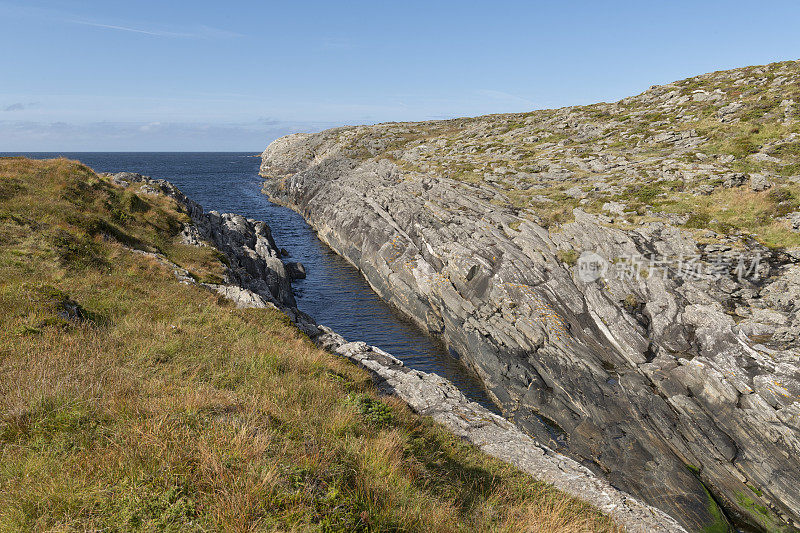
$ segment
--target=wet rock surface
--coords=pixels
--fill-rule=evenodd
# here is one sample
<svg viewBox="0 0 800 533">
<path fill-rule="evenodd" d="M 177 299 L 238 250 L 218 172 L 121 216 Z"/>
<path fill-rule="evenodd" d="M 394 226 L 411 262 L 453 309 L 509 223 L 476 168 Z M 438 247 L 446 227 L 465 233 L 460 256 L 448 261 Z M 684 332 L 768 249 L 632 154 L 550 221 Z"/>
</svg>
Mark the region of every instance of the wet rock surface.
<svg viewBox="0 0 800 533">
<path fill-rule="evenodd" d="M 429 140 L 371 158 L 362 155 L 390 143 L 406 128 L 491 133 L 496 118 L 460 123 L 391 124 L 330 130 L 317 134 L 297 134 L 274 141 L 263 154 L 264 190 L 272 200 L 301 212 L 326 243 L 360 269 L 377 293 L 438 336 L 479 374 L 506 417 L 539 442 L 570 455 L 615 486 L 671 514 L 691 532 L 724 525 L 729 518 L 762 531 L 795 530 L 800 522 L 800 362 L 798 346 L 798 300 L 797 253 L 766 248 L 750 241 L 733 247 L 723 239 L 709 243 L 672 224 L 668 217 L 625 228 L 614 227 L 608 215 L 625 216 L 626 206 L 618 203 L 604 215 L 573 208 L 570 221 L 547 228 L 534 212 L 520 211 L 504 202 L 509 190 L 493 185 L 502 180 L 530 180 L 519 171 L 496 167 L 479 182 L 452 179 L 432 166 L 425 154 L 470 154 L 469 145 Z M 579 269 L 583 253 L 594 253 L 609 261 L 624 257 L 696 258 L 705 268 L 688 272 L 672 264 L 642 266 L 646 274 L 583 279 Z M 693 129 L 663 134 L 653 142 L 670 144 L 674 150 L 695 151 L 702 140 Z M 601 155 L 574 159 L 592 172 L 614 172 L 631 164 Z M 596 131 L 566 110 L 564 122 L 576 138 L 597 139 Z M 566 179 L 573 171 L 552 163 L 535 168 L 538 181 Z M 659 88 L 639 98 L 659 102 L 679 97 Z M 756 189 L 765 190 L 772 182 L 763 175 L 749 177 Z M 745 177 L 731 172 L 729 185 L 747 187 Z M 721 107 L 721 121 L 739 111 L 739 107 Z M 514 162 L 514 146 L 499 156 Z M 597 181 L 594 191 L 618 186 Z M 568 196 L 578 202 L 588 186 Z M 719 101 L 714 91 L 697 97 Z M 727 164 L 723 155 L 714 164 Z"/>
</svg>

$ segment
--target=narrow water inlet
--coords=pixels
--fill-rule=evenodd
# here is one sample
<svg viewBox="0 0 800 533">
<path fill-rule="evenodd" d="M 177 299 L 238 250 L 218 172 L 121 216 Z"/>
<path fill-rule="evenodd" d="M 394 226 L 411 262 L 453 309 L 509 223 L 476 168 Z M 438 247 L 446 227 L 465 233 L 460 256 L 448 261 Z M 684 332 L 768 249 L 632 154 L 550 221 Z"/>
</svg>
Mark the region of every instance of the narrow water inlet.
<svg viewBox="0 0 800 533">
<path fill-rule="evenodd" d="M 370 287 L 358 270 L 321 242 L 302 216 L 287 208 L 272 204 L 261 191 L 262 178 L 258 175 L 260 159 L 249 153 L 39 153 L 22 155 L 38 158 L 63 156 L 78 160 L 99 172 L 134 172 L 171 181 L 206 210 L 235 213 L 268 223 L 278 246 L 287 250 L 291 260 L 305 264 L 307 277 L 293 282 L 298 307 L 311 316 L 320 324 L 328 326 L 348 340 L 363 341 L 389 352 L 412 368 L 441 375 L 453 383 L 469 398 L 494 411 L 499 412 L 487 395 L 481 381 L 447 350 L 442 342 L 432 337 L 381 299 Z"/>
</svg>

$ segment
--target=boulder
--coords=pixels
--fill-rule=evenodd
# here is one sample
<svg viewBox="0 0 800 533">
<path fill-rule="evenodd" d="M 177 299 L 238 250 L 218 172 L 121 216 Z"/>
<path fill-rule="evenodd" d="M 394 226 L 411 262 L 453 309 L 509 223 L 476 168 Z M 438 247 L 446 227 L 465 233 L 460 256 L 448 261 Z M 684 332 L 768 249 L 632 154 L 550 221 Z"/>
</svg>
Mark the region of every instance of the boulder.
<svg viewBox="0 0 800 533">
<path fill-rule="evenodd" d="M 752 191 L 758 192 L 766 190 L 772 187 L 773 183 L 770 181 L 766 175 L 758 173 L 750 174 L 750 187 Z"/>
<path fill-rule="evenodd" d="M 305 268 L 302 263 L 298 262 L 285 262 L 287 273 L 292 280 L 301 279 L 306 279 L 306 273 Z"/>
</svg>

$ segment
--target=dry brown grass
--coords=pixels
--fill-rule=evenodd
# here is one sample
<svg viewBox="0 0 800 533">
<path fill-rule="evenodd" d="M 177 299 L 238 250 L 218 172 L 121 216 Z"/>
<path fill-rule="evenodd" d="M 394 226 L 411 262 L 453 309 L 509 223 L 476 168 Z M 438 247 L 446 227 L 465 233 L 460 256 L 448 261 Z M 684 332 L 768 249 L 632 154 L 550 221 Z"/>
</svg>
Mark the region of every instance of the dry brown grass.
<svg viewBox="0 0 800 533">
<path fill-rule="evenodd" d="M 721 234 L 748 234 L 769 247 L 794 247 L 800 245 L 800 235 L 792 231 L 789 222 L 784 218 L 787 214 L 800 208 L 800 186 L 793 183 L 776 186 L 766 191 L 754 192 L 747 186 L 728 189 L 720 187 L 708 196 L 698 196 L 688 193 L 674 193 L 654 203 L 658 209 L 691 215 L 684 227 L 699 229 L 712 229 Z"/>
<path fill-rule="evenodd" d="M 196 286 L 181 285 L 159 264 L 127 250 L 120 238 L 143 248 L 159 249 L 205 276 L 219 268 L 204 249 L 178 249 L 173 231 L 185 217 L 167 201 L 142 196 L 146 209 L 126 211 L 122 192 L 73 162 L 0 159 L 0 516 L 0 530 L 96 531 L 159 530 L 182 531 L 338 530 L 345 531 L 618 531 L 609 519 L 593 509 L 457 440 L 427 419 L 418 417 L 396 400 L 377 397 L 367 373 L 343 359 L 317 349 L 277 311 L 236 309 Z M 75 304 L 74 317 L 58 316 Z"/>
</svg>

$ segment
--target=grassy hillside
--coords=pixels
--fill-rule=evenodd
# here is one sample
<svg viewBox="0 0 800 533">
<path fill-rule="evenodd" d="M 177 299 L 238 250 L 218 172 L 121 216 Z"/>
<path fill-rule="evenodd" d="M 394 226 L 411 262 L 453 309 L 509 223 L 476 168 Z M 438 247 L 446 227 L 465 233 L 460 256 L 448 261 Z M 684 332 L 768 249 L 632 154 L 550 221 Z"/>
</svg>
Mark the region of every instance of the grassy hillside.
<svg viewBox="0 0 800 533">
<path fill-rule="evenodd" d="M 200 279 L 219 280 L 226 268 L 212 248 L 181 246 L 176 236 L 188 218 L 171 200 L 116 187 L 80 164 L 62 159 L 37 162 L 18 158 L 2 158 L 0 166 L 0 530 L 209 531 L 291 530 L 516 531 L 617 531 L 610 520 L 589 507 L 467 446 L 395 401 L 376 396 L 367 373 L 338 357 L 317 349 L 278 312 L 266 309 L 239 310 L 196 285 L 179 284 L 172 273 L 152 258 L 131 252 L 130 248 L 159 251 Z"/>
<path fill-rule="evenodd" d="M 434 174 L 481 186 L 495 195 L 493 203 L 510 208 L 548 227 L 572 220 L 572 210 L 578 206 L 588 212 L 610 214 L 614 224 L 624 227 L 655 220 L 666 220 L 698 233 L 701 238 L 739 239 L 751 235 L 770 247 L 800 247 L 800 233 L 793 230 L 787 215 L 800 210 L 800 61 L 789 61 L 706 74 L 660 86 L 617 102 L 471 118 L 413 123 L 390 123 L 333 130 L 352 158 L 395 161 L 406 173 Z"/>
</svg>

